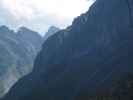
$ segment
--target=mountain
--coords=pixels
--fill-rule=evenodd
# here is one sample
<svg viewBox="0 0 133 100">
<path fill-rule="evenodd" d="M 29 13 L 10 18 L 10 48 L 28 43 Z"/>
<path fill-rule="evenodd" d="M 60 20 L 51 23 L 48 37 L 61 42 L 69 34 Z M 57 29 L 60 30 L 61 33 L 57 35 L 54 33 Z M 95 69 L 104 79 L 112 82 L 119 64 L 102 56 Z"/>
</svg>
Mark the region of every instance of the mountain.
<svg viewBox="0 0 133 100">
<path fill-rule="evenodd" d="M 18 32 L 17 33 L 5 26 L 1 26 L 0 29 L 0 97 L 4 96 L 9 90 L 14 83 L 23 76 L 24 76 L 31 72 L 33 67 L 33 62 L 37 53 L 38 53 L 40 48 L 41 48 L 42 41 L 42 37 L 37 33 L 32 31 L 25 28 L 20 28 Z"/>
<path fill-rule="evenodd" d="M 71 26 L 64 30 L 62 30 L 53 35 L 44 42 L 43 47 L 40 53 L 38 54 L 34 64 L 34 68 L 32 73 L 27 76 L 23 78 L 13 86 L 9 93 L 2 100 L 88 100 L 92 96 L 96 95 L 102 91 L 106 91 L 111 89 L 113 82 L 113 80 L 117 80 L 121 77 L 125 76 L 129 73 L 133 73 L 133 44 L 132 46 L 133 40 L 133 4 L 132 0 L 97 0 L 91 7 L 89 11 L 74 19 L 74 20 Z M 119 98 L 120 95 L 116 95 L 116 100 L 124 100 Z M 132 100 L 130 97 L 125 100 Z M 99 97 L 97 100 L 101 100 Z"/>
<path fill-rule="evenodd" d="M 32 53 L 32 57 L 35 59 L 37 52 L 39 52 L 41 48 L 43 41 L 43 37 L 40 36 L 39 33 L 33 31 L 25 27 L 20 27 L 18 30 L 17 35 L 20 40 L 21 45 L 25 45 L 25 46 L 29 52 L 30 53 Z"/>
<path fill-rule="evenodd" d="M 60 29 L 54 26 L 51 26 L 45 34 L 44 39 L 45 42 L 49 37 L 53 35 L 60 30 Z"/>
</svg>

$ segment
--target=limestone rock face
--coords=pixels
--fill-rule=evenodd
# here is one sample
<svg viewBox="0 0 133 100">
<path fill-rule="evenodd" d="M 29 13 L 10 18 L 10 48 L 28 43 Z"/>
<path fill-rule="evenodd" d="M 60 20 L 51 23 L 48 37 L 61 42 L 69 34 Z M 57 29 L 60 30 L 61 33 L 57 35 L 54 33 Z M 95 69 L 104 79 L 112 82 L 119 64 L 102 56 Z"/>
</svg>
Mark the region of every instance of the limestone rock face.
<svg viewBox="0 0 133 100">
<path fill-rule="evenodd" d="M 133 4 L 132 0 L 97 0 L 92 6 L 89 11 L 79 17 L 75 18 L 72 25 L 65 30 L 62 30 L 57 33 L 46 40 L 43 45 L 43 48 L 36 58 L 33 72 L 29 75 L 20 80 L 11 90 L 6 96 L 3 100 L 79 100 L 75 98 L 79 95 L 83 95 L 86 96 L 91 95 L 95 95 L 97 91 L 107 89 L 111 87 L 112 81 L 114 78 L 116 79 L 127 74 L 133 72 L 133 39 Z"/>
<path fill-rule="evenodd" d="M 31 72 L 33 68 L 33 64 L 35 57 L 37 53 L 41 47 L 42 41 L 42 37 L 37 33 L 32 31 L 25 28 L 21 29 L 21 32 L 19 29 L 19 32 L 14 32 L 14 31 L 9 29 L 9 28 L 5 26 L 1 26 L 0 29 L 0 97 L 3 97 L 15 83 L 19 79 L 24 76 Z"/>
</svg>

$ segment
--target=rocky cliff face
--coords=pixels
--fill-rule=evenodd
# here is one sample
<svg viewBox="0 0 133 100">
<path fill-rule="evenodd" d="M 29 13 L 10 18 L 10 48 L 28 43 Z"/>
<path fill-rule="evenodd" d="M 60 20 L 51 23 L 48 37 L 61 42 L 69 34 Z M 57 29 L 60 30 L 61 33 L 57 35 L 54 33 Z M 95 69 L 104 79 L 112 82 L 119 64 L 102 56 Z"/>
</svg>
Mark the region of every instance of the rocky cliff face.
<svg viewBox="0 0 133 100">
<path fill-rule="evenodd" d="M 53 35 L 60 30 L 60 29 L 54 26 L 51 26 L 46 33 L 44 37 L 44 41 L 46 41 L 49 37 Z"/>
<path fill-rule="evenodd" d="M 26 75 L 32 71 L 33 66 L 33 62 L 37 53 L 41 47 L 42 41 L 42 37 L 36 33 L 27 29 L 27 30 L 23 28 L 23 30 L 21 27 L 21 31 L 20 31 L 16 33 L 12 30 L 5 26 L 1 26 L 0 29 L 0 97 L 1 97 L 6 94 L 14 83 L 20 78 L 25 75 Z"/>
<path fill-rule="evenodd" d="M 80 98 L 76 98 L 80 95 L 82 97 L 91 96 L 96 95 L 97 91 L 104 90 L 111 88 L 112 81 L 115 77 L 116 81 L 120 77 L 124 76 L 128 73 L 133 73 L 133 44 L 132 46 L 133 40 L 133 4 L 132 0 L 97 0 L 90 9 L 89 11 L 76 18 L 73 22 L 72 26 L 68 27 L 66 30 L 62 30 L 57 33 L 46 40 L 43 45 L 43 48 L 37 57 L 34 66 L 35 67 L 32 73 L 19 81 L 11 90 L 3 100 L 78 100 Z"/>
<path fill-rule="evenodd" d="M 38 33 L 26 28 L 27 27 L 21 27 L 20 29 L 19 27 L 18 33 L 17 31 L 18 36 L 21 40 L 23 43 L 23 45 L 29 45 L 30 48 L 29 49 L 31 48 L 35 50 L 32 51 L 35 52 L 36 55 L 36 52 L 40 51 L 40 49 L 42 42 L 43 39 L 42 38 L 39 34 L 40 33 Z"/>
</svg>

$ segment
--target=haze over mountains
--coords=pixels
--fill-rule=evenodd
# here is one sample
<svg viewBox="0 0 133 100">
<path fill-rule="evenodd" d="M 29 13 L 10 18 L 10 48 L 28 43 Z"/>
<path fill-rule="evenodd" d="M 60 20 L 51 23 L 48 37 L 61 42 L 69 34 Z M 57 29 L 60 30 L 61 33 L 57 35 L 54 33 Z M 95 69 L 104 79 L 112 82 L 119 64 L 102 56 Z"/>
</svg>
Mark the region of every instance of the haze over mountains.
<svg viewBox="0 0 133 100">
<path fill-rule="evenodd" d="M 78 16 L 82 13 L 87 11 L 89 7 L 93 2 L 93 0 L 55 0 L 9 0 L 0 0 L 0 25 L 6 25 L 11 28 L 14 29 L 18 29 L 18 27 L 23 26 L 41 33 L 41 35 L 44 35 L 44 32 L 46 32 L 50 26 L 54 26 L 62 28 L 64 28 L 71 24 L 74 17 Z M 74 8 L 73 6 L 74 4 Z"/>
<path fill-rule="evenodd" d="M 112 85 L 114 81 L 112 80 L 117 80 L 114 82 L 118 82 L 121 77 L 125 77 L 133 73 L 133 38 L 133 0 L 97 0 L 90 9 L 90 10 L 78 17 L 74 19 L 73 24 L 65 30 L 62 30 L 51 36 L 43 43 L 43 47 L 39 53 L 34 63 L 34 67 L 33 72 L 23 78 L 16 83 L 9 92 L 2 100 L 89 100 L 91 96 L 96 98 L 90 100 L 109 100 L 112 98 L 111 100 L 133 100 L 133 96 L 131 91 L 133 91 L 133 87 L 132 80 L 133 82 L 133 77 L 129 78 L 125 78 L 122 82 L 122 88 L 115 87 L 112 94 L 109 94 L 113 87 Z M 108 94 L 102 94 L 102 96 L 107 97 L 109 96 L 111 98 L 105 99 L 97 98 L 97 95 L 102 92 Z"/>
<path fill-rule="evenodd" d="M 44 39 L 43 38 L 44 42 L 49 38 L 49 37 L 53 35 L 60 30 L 60 29 L 54 26 L 51 26 L 45 34 Z"/>
<path fill-rule="evenodd" d="M 34 60 L 38 52 L 40 51 L 41 47 L 41 46 L 44 41 L 43 37 L 40 36 L 39 33 L 35 32 L 24 27 L 19 28 L 17 32 L 15 32 L 7 27 L 5 26 L 0 26 L 0 97 L 4 96 L 9 90 L 14 83 L 19 79 L 24 76 L 28 74 L 32 71 L 33 67 Z M 54 32 L 54 30 L 50 31 L 53 32 Z"/>
</svg>

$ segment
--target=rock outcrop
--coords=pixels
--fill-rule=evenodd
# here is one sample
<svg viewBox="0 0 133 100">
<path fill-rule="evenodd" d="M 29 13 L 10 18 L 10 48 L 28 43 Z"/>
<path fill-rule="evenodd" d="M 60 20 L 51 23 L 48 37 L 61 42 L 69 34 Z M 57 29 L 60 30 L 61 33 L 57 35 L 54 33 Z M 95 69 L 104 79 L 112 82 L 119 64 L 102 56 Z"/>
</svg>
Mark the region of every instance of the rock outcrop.
<svg viewBox="0 0 133 100">
<path fill-rule="evenodd" d="M 127 73 L 133 73 L 133 60 L 132 62 L 133 56 L 133 4 L 132 0 L 97 0 L 92 6 L 89 11 L 76 18 L 73 22 L 72 26 L 68 27 L 66 30 L 62 30 L 57 33 L 46 40 L 43 45 L 43 48 L 36 58 L 33 72 L 29 75 L 20 80 L 11 90 L 6 96 L 3 100 L 81 100 L 77 97 L 82 97 L 82 100 L 89 100 L 83 97 L 94 96 L 98 91 L 110 89 L 112 84 L 112 80 L 127 75 Z"/>
<path fill-rule="evenodd" d="M 0 97 L 4 96 L 9 90 L 14 83 L 19 79 L 24 76 L 28 74 L 32 71 L 33 67 L 33 64 L 35 57 L 41 48 L 41 46 L 43 38 L 37 33 L 25 28 L 21 28 L 17 33 L 5 26 L 1 26 L 0 29 Z"/>
<path fill-rule="evenodd" d="M 60 29 L 54 26 L 51 26 L 45 34 L 44 38 L 44 42 L 50 37 L 60 30 Z"/>
</svg>

